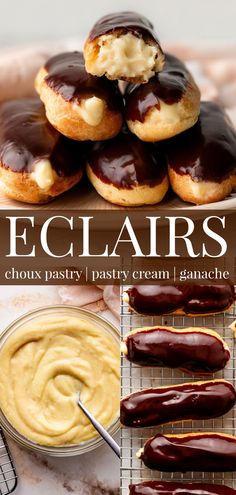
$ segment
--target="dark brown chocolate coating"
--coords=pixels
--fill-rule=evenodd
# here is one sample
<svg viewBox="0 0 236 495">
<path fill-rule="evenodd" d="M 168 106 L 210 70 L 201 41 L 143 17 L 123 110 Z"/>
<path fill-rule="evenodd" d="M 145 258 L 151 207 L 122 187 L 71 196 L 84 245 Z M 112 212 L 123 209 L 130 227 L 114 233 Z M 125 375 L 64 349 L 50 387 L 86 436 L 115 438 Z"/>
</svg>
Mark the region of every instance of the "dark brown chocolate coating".
<svg viewBox="0 0 236 495">
<path fill-rule="evenodd" d="M 196 328 L 191 331 L 179 331 L 175 329 L 154 327 L 152 328 L 128 334 L 124 339 L 127 347 L 127 358 L 128 360 L 141 366 L 152 366 L 185 369 L 187 371 L 201 373 L 213 373 L 222 369 L 225 367 L 230 358 L 230 353 L 228 349 L 224 347 L 224 343 L 220 337 L 204 332 L 199 332 Z"/>
<path fill-rule="evenodd" d="M 236 495 L 236 491 L 232 488 L 225 485 L 212 484 L 200 483 L 191 483 L 171 482 L 159 480 L 160 481 L 149 481 L 143 482 L 136 484 L 131 484 L 129 487 L 129 495 Z"/>
<path fill-rule="evenodd" d="M 210 285 L 192 284 L 153 285 L 145 286 L 134 286 L 126 291 L 129 297 L 129 304 L 132 309 L 138 313 L 146 315 L 161 315 L 171 313 L 181 309 L 185 314 L 191 315 L 212 314 L 225 311 L 232 305 L 235 299 L 235 293 L 233 284 L 219 285 L 215 283 Z"/>
<path fill-rule="evenodd" d="M 145 427 L 156 426 L 168 423 L 186 420 L 198 420 L 215 418 L 225 414 L 235 405 L 236 399 L 236 392 L 232 384 L 223 380 L 213 380 L 204 382 L 186 383 L 169 387 L 165 387 L 145 389 L 134 393 L 121 400 L 120 419 L 122 425 L 130 427 Z"/>
<path fill-rule="evenodd" d="M 118 188 L 132 189 L 136 186 L 142 185 L 146 185 L 150 187 L 154 187 L 162 182 L 166 174 L 166 163 L 164 154 L 160 150 L 160 148 L 151 143 L 144 143 L 130 133 L 126 132 L 122 132 L 121 134 L 109 141 L 105 141 L 98 143 L 94 146 L 93 150 L 88 159 L 89 164 L 94 174 L 106 184 L 112 184 Z"/>
<path fill-rule="evenodd" d="M 65 52 L 57 55 L 49 59 L 46 64 L 45 68 L 48 74 L 45 78 L 45 81 L 49 87 L 62 96 L 66 101 L 70 102 L 72 101 L 79 102 L 83 99 L 89 98 L 94 96 L 104 100 L 111 111 L 122 111 L 123 107 L 123 100 L 120 92 L 117 83 L 109 80 L 105 77 L 98 77 L 88 74 L 85 69 L 83 53 L 79 52 Z"/>
<path fill-rule="evenodd" d="M 223 109 L 217 104 L 213 102 L 202 102 L 200 114 L 198 122 L 190 129 L 166 141 L 164 145 L 170 168 L 177 173 L 181 175 L 189 174 L 194 181 L 200 181 L 205 180 L 220 183 L 221 181 L 234 174 L 236 170 L 236 132 Z"/>
<path fill-rule="evenodd" d="M 179 102 L 182 98 L 186 90 L 189 83 L 190 74 L 185 65 L 177 58 L 169 54 L 166 54 L 165 59 L 165 64 L 163 70 L 151 78 L 147 84 L 129 84 L 126 89 L 125 99 L 126 101 L 126 107 L 125 111 L 127 120 L 144 122 L 146 115 L 150 109 L 155 108 L 160 109 L 160 100 L 161 100 L 170 105 Z"/>
<path fill-rule="evenodd" d="M 166 472 L 185 472 L 189 471 L 220 472 L 228 472 L 236 470 L 236 437 L 229 436 L 218 433 L 197 433 L 191 434 L 190 433 L 183 435 L 164 435 L 158 434 L 146 442 L 144 446 L 144 450 L 141 455 L 141 459 L 148 468 Z"/>
<path fill-rule="evenodd" d="M 99 37 L 106 34 L 115 34 L 116 32 L 129 33 L 133 34 L 137 37 L 142 38 L 146 41 L 150 40 L 156 43 L 159 47 L 159 42 L 153 26 L 151 22 L 145 17 L 135 12 L 125 11 L 123 12 L 113 13 L 105 16 L 98 20 L 92 29 L 89 35 L 89 40 L 94 40 Z"/>
<path fill-rule="evenodd" d="M 88 143 L 81 143 L 73 141 L 63 136 L 49 124 L 46 117 L 44 107 L 38 98 L 29 98 L 5 102 L 0 105 L 0 156 L 1 166 L 14 172 L 23 173 L 29 173 L 33 171 L 34 164 L 43 159 L 49 159 L 54 169 L 58 175 L 68 177 L 78 172 L 85 160 L 85 154 L 88 149 Z"/>
</svg>

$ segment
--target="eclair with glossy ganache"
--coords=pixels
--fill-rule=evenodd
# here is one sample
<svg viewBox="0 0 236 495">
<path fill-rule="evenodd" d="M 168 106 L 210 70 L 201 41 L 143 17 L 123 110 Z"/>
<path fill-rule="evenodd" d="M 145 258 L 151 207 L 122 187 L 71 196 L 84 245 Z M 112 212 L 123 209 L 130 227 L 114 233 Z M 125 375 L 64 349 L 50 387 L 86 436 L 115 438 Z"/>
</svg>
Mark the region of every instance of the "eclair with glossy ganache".
<svg viewBox="0 0 236 495">
<path fill-rule="evenodd" d="M 228 116 L 222 107 L 214 102 L 202 102 L 199 119 L 195 126 L 182 134 L 171 139 L 164 143 L 164 146 L 168 161 L 170 183 L 174 191 L 182 200 L 196 204 L 205 204 L 219 201 L 224 199 L 232 190 L 236 183 L 236 132 Z"/>
<path fill-rule="evenodd" d="M 236 470 L 236 437 L 220 433 L 205 432 L 203 433 L 171 434 L 167 435 L 158 434 L 147 441 L 142 449 L 137 452 L 137 457 L 141 459 L 147 468 L 165 472 L 185 472 L 190 471 L 199 472 L 230 472 Z"/>
<path fill-rule="evenodd" d="M 147 84 L 129 84 L 126 89 L 125 94 L 126 105 L 125 110 L 126 119 L 129 129 L 141 139 L 145 141 L 158 141 L 170 138 L 188 129 L 194 125 L 198 118 L 200 110 L 200 92 L 192 76 L 185 65 L 179 59 L 172 55 L 166 53 L 164 67 L 162 71 L 157 73 L 151 78 Z"/>
<path fill-rule="evenodd" d="M 148 427 L 155 426 L 182 421 L 212 419 L 224 415 L 236 404 L 236 392 L 232 384 L 222 379 L 181 384 L 140 390 L 125 397 L 121 400 L 120 415 L 121 424 L 128 427 Z"/>
<path fill-rule="evenodd" d="M 152 23 L 145 17 L 135 12 L 119 12 L 107 15 L 98 20 L 92 29 L 84 46 L 84 51 L 86 70 L 91 74 L 98 76 L 105 76 L 110 79 L 117 80 L 125 80 L 135 82 L 145 83 L 158 71 L 162 70 L 164 62 L 164 56 Z"/>
<path fill-rule="evenodd" d="M 1 190 L 10 198 L 23 202 L 35 204 L 46 203 L 68 190 L 80 181 L 85 163 L 85 156 L 88 149 L 88 143 L 78 143 L 63 136 L 51 126 L 46 117 L 44 107 L 38 98 L 26 98 L 17 100 L 6 101 L 0 105 L 0 180 Z"/>
<path fill-rule="evenodd" d="M 121 350 L 129 361 L 140 366 L 146 366 L 176 368 L 181 369 L 187 372 L 205 374 L 214 373 L 220 370 L 224 369 L 230 358 L 230 352 L 227 344 L 223 340 L 218 333 L 212 330 L 195 327 L 181 329 L 177 329 L 170 327 L 159 326 L 138 328 L 133 330 L 125 336 L 121 346 Z"/>
<path fill-rule="evenodd" d="M 133 286 L 126 291 L 123 296 L 124 302 L 128 303 L 131 311 L 145 315 L 181 314 L 195 316 L 220 313 L 226 311 L 231 307 L 235 300 L 235 291 L 233 283 L 221 284 L 213 283 L 209 284 L 187 283 L 185 284 L 160 284 L 144 286 L 138 285 Z"/>
<path fill-rule="evenodd" d="M 65 52 L 52 57 L 46 63 L 39 71 L 35 82 L 35 86 L 38 93 L 45 106 L 47 117 L 51 124 L 64 135 L 72 139 L 81 141 L 86 140 L 90 140 L 94 141 L 113 138 L 120 131 L 123 121 L 123 101 L 117 83 L 110 81 L 104 77 L 100 78 L 91 75 L 86 72 L 84 64 L 84 58 L 82 52 Z"/>
<path fill-rule="evenodd" d="M 160 480 L 145 481 L 135 484 L 129 484 L 129 495 L 193 495 L 236 495 L 236 491 L 232 488 L 225 485 L 198 483 L 172 482 Z"/>
<path fill-rule="evenodd" d="M 168 189 L 169 185 L 166 166 L 165 156 L 159 148 L 152 143 L 145 143 L 141 141 L 135 136 L 131 134 L 128 130 L 124 129 L 118 136 L 111 140 L 96 143 L 88 157 L 86 170 L 89 179 L 97 191 L 103 198 L 112 203 L 123 206 L 133 206 L 150 205 L 158 203 L 162 200 Z"/>
</svg>

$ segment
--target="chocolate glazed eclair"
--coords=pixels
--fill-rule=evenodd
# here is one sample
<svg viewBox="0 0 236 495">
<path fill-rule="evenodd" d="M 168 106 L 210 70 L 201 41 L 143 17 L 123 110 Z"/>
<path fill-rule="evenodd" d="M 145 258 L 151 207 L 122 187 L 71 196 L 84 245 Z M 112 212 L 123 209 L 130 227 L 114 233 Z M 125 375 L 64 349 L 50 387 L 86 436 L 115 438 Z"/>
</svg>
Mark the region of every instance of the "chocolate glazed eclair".
<svg viewBox="0 0 236 495">
<path fill-rule="evenodd" d="M 124 301 L 129 304 L 130 309 L 140 314 L 147 315 L 180 314 L 184 314 L 194 316 L 220 313 L 229 309 L 235 301 L 235 292 L 234 285 L 230 283 L 223 285 L 214 283 L 206 285 L 200 284 L 180 284 L 160 285 L 160 284 L 145 286 L 134 286 L 128 289 L 124 294 Z"/>
<path fill-rule="evenodd" d="M 179 384 L 166 387 L 152 388 L 141 390 L 125 397 L 121 400 L 120 419 L 122 425 L 130 427 L 148 427 L 187 420 L 198 420 L 215 418 L 224 415 L 235 405 L 236 399 L 236 392 L 232 384 L 224 380 L 213 380 L 211 381 L 199 382 Z"/>
<path fill-rule="evenodd" d="M 147 441 L 142 449 L 137 452 L 137 457 L 143 461 L 146 467 L 155 470 L 166 472 L 178 472 L 197 471 L 202 472 L 228 472 L 236 470 L 236 437 L 220 433 L 215 433 L 207 432 L 205 433 L 191 433 L 171 435 L 163 435 L 159 434 Z"/>
<path fill-rule="evenodd" d="M 88 157 L 86 170 L 89 179 L 97 191 L 103 198 L 112 203 L 124 206 L 136 206 L 154 204 L 158 203 L 164 198 L 169 186 L 166 166 L 165 157 L 160 149 L 152 143 L 145 143 L 141 141 L 124 128 L 118 136 L 111 140 L 96 143 Z"/>
<path fill-rule="evenodd" d="M 213 373 L 222 369 L 225 367 L 230 358 L 230 352 L 228 346 L 218 334 L 212 330 L 195 327 L 181 329 L 177 329 L 170 327 L 159 326 L 157 327 L 145 327 L 135 329 L 125 336 L 121 346 L 121 350 L 130 362 L 143 366 L 152 366 L 174 368 L 178 368 L 188 372 L 206 374 Z"/>
<path fill-rule="evenodd" d="M 232 190 L 236 183 L 236 132 L 229 118 L 224 110 L 219 105 L 214 102 L 202 102 L 199 119 L 193 128 L 169 140 L 164 143 L 169 167 L 169 176 L 172 188 L 177 195 L 183 200 L 196 204 L 205 204 L 219 201 L 224 199 Z"/>
<path fill-rule="evenodd" d="M 78 143 L 63 136 L 51 126 L 46 117 L 44 107 L 38 98 L 26 98 L 17 100 L 7 101 L 0 105 L 0 185 L 5 194 L 11 198 L 23 202 L 37 204 L 46 203 L 69 189 L 79 182 L 83 174 L 86 153 L 88 149 L 88 143 Z"/>
<path fill-rule="evenodd" d="M 129 129 L 141 139 L 145 141 L 158 141 L 169 138 L 178 134 L 193 126 L 196 122 L 198 118 L 200 110 L 200 92 L 193 78 L 185 65 L 178 58 L 166 53 L 164 67 L 162 71 L 154 75 L 147 84 L 129 84 L 126 89 L 125 94 L 126 105 L 125 110 L 126 118 Z"/>
<path fill-rule="evenodd" d="M 94 141 L 113 138 L 120 131 L 123 121 L 123 101 L 117 83 L 108 80 L 104 77 L 100 78 L 90 75 L 86 72 L 84 64 L 84 58 L 82 52 L 65 52 L 57 55 L 51 58 L 46 62 L 45 66 L 40 69 L 36 78 L 35 85 L 37 91 L 45 106 L 47 117 L 51 124 L 64 135 L 72 139 L 81 141 L 86 140 L 90 140 Z"/>
<path fill-rule="evenodd" d="M 225 485 L 196 483 L 179 483 L 181 482 L 156 481 L 146 481 L 135 484 L 129 484 L 129 495 L 195 495 L 236 495 L 236 491 L 232 488 Z"/>
<path fill-rule="evenodd" d="M 107 78 L 118 80 L 118 79 L 142 83 L 146 82 L 158 71 L 162 70 L 164 62 L 164 56 L 152 23 L 142 15 L 134 12 L 119 12 L 110 14 L 101 18 L 93 27 L 85 44 L 84 51 L 86 70 L 93 75 L 99 76 L 106 75 Z"/>
</svg>

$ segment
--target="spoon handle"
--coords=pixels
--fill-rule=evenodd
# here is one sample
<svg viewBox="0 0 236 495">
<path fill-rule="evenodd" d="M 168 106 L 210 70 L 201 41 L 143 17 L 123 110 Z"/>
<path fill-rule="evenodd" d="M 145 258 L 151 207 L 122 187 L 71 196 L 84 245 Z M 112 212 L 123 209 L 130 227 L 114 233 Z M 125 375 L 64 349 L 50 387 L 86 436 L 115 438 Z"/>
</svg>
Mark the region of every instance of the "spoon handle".
<svg viewBox="0 0 236 495">
<path fill-rule="evenodd" d="M 118 457 L 120 458 L 120 448 L 119 446 L 114 440 L 111 436 L 103 427 L 90 413 L 78 398 L 77 403 L 81 409 L 93 425 L 94 427 L 98 432 L 110 446 Z"/>
</svg>

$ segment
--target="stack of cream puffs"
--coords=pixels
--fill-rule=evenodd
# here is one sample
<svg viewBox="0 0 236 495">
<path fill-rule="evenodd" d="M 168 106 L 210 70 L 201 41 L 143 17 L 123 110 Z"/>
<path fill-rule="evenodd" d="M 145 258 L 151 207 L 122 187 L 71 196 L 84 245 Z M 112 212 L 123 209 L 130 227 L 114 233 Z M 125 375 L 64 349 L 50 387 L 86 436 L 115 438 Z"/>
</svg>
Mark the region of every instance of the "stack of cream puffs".
<svg viewBox="0 0 236 495">
<path fill-rule="evenodd" d="M 157 204 L 164 198 L 170 186 L 181 199 L 198 205 L 221 200 L 231 192 L 235 184 L 236 158 L 236 132 L 223 110 L 216 103 L 200 102 L 200 92 L 189 70 L 179 59 L 163 52 L 152 24 L 145 17 L 133 12 L 121 12 L 102 17 L 93 27 L 85 43 L 84 52 L 70 52 L 58 54 L 47 61 L 37 74 L 35 85 L 39 98 L 20 100 L 3 103 L 0 107 L 0 186 L 10 198 L 31 203 L 45 203 L 72 187 L 80 181 L 84 170 L 97 192 L 109 202 L 124 206 L 136 206 Z"/>
</svg>

